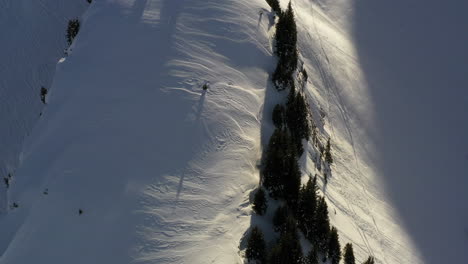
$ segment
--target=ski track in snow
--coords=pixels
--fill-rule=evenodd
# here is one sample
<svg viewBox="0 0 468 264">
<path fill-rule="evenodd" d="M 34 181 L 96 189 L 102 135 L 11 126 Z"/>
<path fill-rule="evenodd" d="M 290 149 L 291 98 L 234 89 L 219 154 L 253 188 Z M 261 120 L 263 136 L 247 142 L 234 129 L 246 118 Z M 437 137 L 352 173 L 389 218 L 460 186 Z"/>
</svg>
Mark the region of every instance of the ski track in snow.
<svg viewBox="0 0 468 264">
<path fill-rule="evenodd" d="M 335 163 L 332 167 L 332 176 L 323 192 L 330 204 L 329 210 L 332 224 L 338 228 L 342 245 L 348 242 L 354 243 L 356 259 L 363 262 L 368 255 L 375 255 L 377 263 L 421 263 L 418 254 L 411 246 L 411 242 L 399 226 L 391 206 L 387 202 L 373 167 L 372 158 L 365 155 L 372 152 L 370 144 L 362 145 L 368 140 L 360 127 L 365 127 L 372 118 L 369 114 L 372 108 L 365 87 L 353 47 L 347 35 L 324 14 L 321 8 L 305 0 L 294 1 L 298 24 L 298 44 L 309 75 L 307 92 L 312 108 L 326 106 L 327 122 L 324 133 L 331 132 L 332 146 Z M 309 157 L 307 168 L 314 168 L 313 157 Z M 313 114 L 318 113 L 319 109 L 312 109 Z M 386 226 L 383 230 L 378 226 Z"/>
</svg>

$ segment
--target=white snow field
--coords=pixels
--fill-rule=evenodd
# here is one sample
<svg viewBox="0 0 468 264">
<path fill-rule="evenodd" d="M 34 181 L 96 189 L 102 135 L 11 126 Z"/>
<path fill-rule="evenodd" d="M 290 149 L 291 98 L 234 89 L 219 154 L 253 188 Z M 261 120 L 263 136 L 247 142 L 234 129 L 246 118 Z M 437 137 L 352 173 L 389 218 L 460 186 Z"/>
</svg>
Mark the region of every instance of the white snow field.
<svg viewBox="0 0 468 264">
<path fill-rule="evenodd" d="M 352 25 L 353 38 L 374 108 L 374 119 L 372 137 L 376 143 L 377 167 L 390 202 L 397 211 L 407 233 L 413 240 L 425 263 L 468 263 L 468 88 L 468 33 L 468 17 L 465 12 L 468 8 L 468 1 L 439 1 L 435 0 L 397 1 L 384 1 L 365 0 L 354 1 Z"/>
<path fill-rule="evenodd" d="M 262 144 L 266 143 L 273 130 L 271 112 L 274 105 L 286 97 L 287 92 L 278 92 L 272 87 L 270 77 L 276 63 L 272 50 L 274 19 L 265 0 L 95 0 L 82 19 L 82 27 L 69 56 L 60 60 L 44 113 L 25 143 L 13 185 L 9 190 L 10 201 L 20 205 L 0 217 L 0 242 L 6 245 L 0 259 L 0 264 L 59 263 L 79 264 L 88 263 L 244 263 L 241 241 L 251 224 L 261 224 L 266 231 L 268 221 L 253 215 L 248 199 L 260 180 L 258 168 Z M 309 143 L 301 160 L 305 181 L 309 174 L 319 174 L 321 190 L 327 198 L 331 221 L 339 230 L 341 245 L 352 241 L 358 264 L 372 254 L 378 263 L 447 263 L 466 263 L 466 241 L 450 233 L 437 241 L 433 223 L 423 240 L 419 235 L 421 228 L 413 226 L 416 220 L 424 222 L 431 207 L 416 196 L 412 207 L 401 207 L 394 186 L 400 186 L 408 199 L 413 187 L 423 198 L 428 196 L 414 181 L 410 186 L 402 176 L 417 172 L 422 163 L 410 164 L 411 154 L 389 160 L 402 162 L 393 172 L 402 173 L 405 166 L 410 171 L 396 177 L 400 183 L 396 184 L 382 160 L 406 150 L 403 143 L 381 129 L 387 117 L 397 124 L 402 111 L 386 117 L 378 110 L 383 99 L 375 96 L 376 83 L 390 76 L 369 69 L 380 57 L 366 52 L 357 29 L 359 11 L 367 18 L 373 9 L 364 9 L 355 1 L 325 1 L 293 0 L 293 6 L 297 16 L 299 52 L 309 76 L 305 89 L 314 118 L 319 125 L 322 141 L 331 136 L 334 162 L 327 186 L 323 184 L 323 176 L 314 166 L 315 149 Z M 447 230 L 452 231 L 459 227 L 461 236 L 466 236 L 461 224 L 466 218 L 450 209 L 455 225 Z M 460 206 L 445 189 L 451 207 L 466 213 L 466 203 Z M 457 238 L 457 247 L 436 249 L 452 238 Z M 464 186 L 454 186 L 453 191 L 463 199 L 466 195 L 459 191 Z M 440 164 L 424 169 L 425 174 L 432 169 L 440 173 Z M 426 207 L 419 217 L 410 212 Z M 319 119 L 321 108 L 326 114 L 323 124 Z M 423 131 L 413 127 L 411 137 Z M 388 147 L 394 140 L 397 144 L 387 154 Z M 457 118 L 466 113 L 461 106 Z M 434 142 L 435 153 L 443 153 Z M 209 87 L 205 92 L 202 87 L 206 82 Z M 452 180 L 461 176 L 447 175 Z M 423 182 L 423 174 L 415 178 Z M 406 103 L 407 110 L 416 110 Z M 397 133 L 397 126 L 390 131 Z"/>
<path fill-rule="evenodd" d="M 1 124 L 0 133 L 0 178 L 4 177 L 9 173 L 13 174 L 18 164 L 18 157 L 22 147 L 22 143 L 39 118 L 39 114 L 43 107 L 39 95 L 41 86 L 50 88 L 53 78 L 57 62 L 62 55 L 66 45 L 65 32 L 68 20 L 80 16 L 88 5 L 87 1 L 65 0 L 43 0 L 39 1 L 23 0 L 0 0 L 0 119 Z M 7 206 L 7 202 L 4 183 L 0 188 L 0 212 L 4 213 Z"/>
<path fill-rule="evenodd" d="M 259 17 L 259 11 L 268 6 L 264 1 L 211 1 L 137 0 L 133 1 L 94 1 L 83 19 L 82 29 L 73 46 L 73 52 L 59 64 L 43 116 L 26 142 L 16 180 L 10 191 L 11 201 L 19 203 L 19 208 L 11 210 L 2 220 L 1 233 L 12 228 L 17 231 L 2 257 L 0 263 L 214 263 L 242 263 L 238 250 L 240 238 L 249 225 L 248 195 L 258 182 L 257 161 L 260 156 L 260 127 L 263 101 L 269 73 L 273 70 L 274 59 L 271 55 L 270 22 L 267 15 Z M 203 92 L 202 85 L 209 81 L 209 89 Z"/>
</svg>

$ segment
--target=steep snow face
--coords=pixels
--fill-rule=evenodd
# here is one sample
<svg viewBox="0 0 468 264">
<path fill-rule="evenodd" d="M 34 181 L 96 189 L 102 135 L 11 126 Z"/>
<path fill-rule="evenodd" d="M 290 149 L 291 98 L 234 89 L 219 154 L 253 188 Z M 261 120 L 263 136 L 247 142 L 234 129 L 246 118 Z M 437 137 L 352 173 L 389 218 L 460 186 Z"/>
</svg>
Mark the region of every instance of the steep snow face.
<svg viewBox="0 0 468 264">
<path fill-rule="evenodd" d="M 385 187 L 392 203 L 399 213 L 408 233 L 414 240 L 417 248 L 423 256 L 424 263 L 468 263 L 468 131 L 468 35 L 466 29 L 468 25 L 467 1 L 437 1 L 433 0 L 401 1 L 382 1 L 364 0 L 354 2 L 353 35 L 371 98 L 375 106 L 375 129 L 376 151 L 380 156 L 378 165 L 383 177 Z"/>
<path fill-rule="evenodd" d="M 273 61 L 270 39 L 273 21 L 267 12 L 260 13 L 268 6 L 264 1 L 196 0 L 190 1 L 158 0 L 95 1 L 87 13 L 72 53 L 59 64 L 47 106 L 40 121 L 27 141 L 17 179 L 11 190 L 11 199 L 19 204 L 19 208 L 13 210 L 2 220 L 1 233 L 14 230 L 15 234 L 0 261 L 7 264 L 41 263 L 242 263 L 238 250 L 239 242 L 250 221 L 249 194 L 258 181 L 256 166 L 260 153 L 260 125 L 263 113 L 262 105 Z M 206 82 L 209 88 L 205 91 L 201 88 Z"/>
<path fill-rule="evenodd" d="M 465 31 L 468 19 L 464 12 L 468 6 L 460 1 L 447 3 L 436 1 L 361 1 L 297 0 L 292 2 L 297 14 L 299 30 L 299 46 L 311 80 L 308 91 L 315 102 L 310 105 L 321 106 L 327 114 L 324 130 L 332 138 L 335 160 L 332 178 L 324 190 L 331 206 L 331 220 L 338 228 L 343 243 L 353 241 L 359 261 L 369 254 L 375 255 L 379 263 L 468 263 L 467 240 L 468 207 L 466 190 L 468 170 L 467 164 L 468 102 L 466 64 L 468 60 L 468 36 Z"/>
<path fill-rule="evenodd" d="M 276 62 L 272 55 L 273 19 L 264 0 L 103 0 L 92 3 L 70 56 L 61 60 L 44 114 L 25 144 L 20 168 L 10 192 L 11 201 L 20 205 L 1 218 L 0 237 L 5 249 L 0 264 L 52 263 L 243 263 L 238 244 L 248 227 L 258 219 L 252 219 L 248 196 L 258 182 L 258 162 L 261 146 L 272 131 L 271 108 L 286 95 L 271 88 L 269 76 Z M 381 124 L 388 118 L 380 110 L 385 98 L 374 96 L 375 85 L 385 83 L 386 91 L 391 89 L 379 69 L 385 69 L 385 64 L 375 64 L 379 56 L 363 52 L 364 37 L 355 31 L 360 10 L 351 1 L 295 0 L 293 6 L 297 15 L 299 50 L 309 79 L 304 89 L 323 140 L 331 136 L 334 164 L 327 185 L 323 184 L 323 172 L 316 170 L 312 160 L 318 155 L 309 143 L 301 160 L 304 175 L 319 174 L 321 190 L 328 200 L 331 221 L 339 230 L 341 245 L 352 241 L 358 262 L 373 254 L 378 263 L 443 263 L 440 259 L 454 255 L 455 263 L 464 263 L 459 247 L 442 252 L 434 247 L 421 247 L 421 236 L 414 236 L 414 223 L 406 219 L 415 208 L 399 206 L 387 180 L 394 176 L 380 163 L 388 157 L 380 142 L 393 141 L 394 137 L 382 132 Z M 428 235 L 428 246 L 446 242 Z M 400 169 L 411 164 L 390 158 L 390 163 L 401 162 Z M 460 97 L 456 105 L 464 113 L 461 102 L 468 97 Z M 427 260 L 429 248 L 437 258 Z M 320 120 L 320 112 L 325 113 L 324 122 Z M 205 92 L 202 87 L 206 82 L 209 87 Z"/>
<path fill-rule="evenodd" d="M 328 184 L 325 184 L 324 172 L 316 169 L 313 160 L 319 155 L 309 143 L 307 156 L 303 158 L 304 174 L 320 175 L 321 190 L 328 202 L 331 222 L 338 229 L 342 246 L 348 242 L 353 243 L 357 262 L 362 262 L 370 255 L 375 256 L 377 263 L 422 263 L 422 259 L 399 219 L 397 212 L 388 198 L 383 180 L 376 162 L 376 148 L 371 137 L 374 131 L 375 109 L 352 37 L 352 6 L 347 1 L 319 1 L 297 0 L 292 3 L 297 16 L 298 32 L 298 48 L 309 76 L 309 81 L 304 89 L 309 96 L 312 113 L 321 133 L 322 143 L 326 142 L 327 136 L 331 138 L 334 163 L 328 176 Z M 324 113 L 323 123 L 320 119 L 321 113 Z"/>
<path fill-rule="evenodd" d="M 2 125 L 0 129 L 0 178 L 5 177 L 7 173 L 13 173 L 18 163 L 18 158 L 24 138 L 30 131 L 38 119 L 42 106 L 39 95 L 41 86 L 50 88 L 58 59 L 63 55 L 63 51 L 66 45 L 65 32 L 68 20 L 81 15 L 88 5 L 86 1 L 66 0 L 59 1 L 53 0 L 30 1 L 26 0 L 0 0 L 0 88 L 0 120 Z M 0 212 L 4 213 L 7 201 L 5 197 L 5 186 L 2 182 L 0 189 Z"/>
</svg>

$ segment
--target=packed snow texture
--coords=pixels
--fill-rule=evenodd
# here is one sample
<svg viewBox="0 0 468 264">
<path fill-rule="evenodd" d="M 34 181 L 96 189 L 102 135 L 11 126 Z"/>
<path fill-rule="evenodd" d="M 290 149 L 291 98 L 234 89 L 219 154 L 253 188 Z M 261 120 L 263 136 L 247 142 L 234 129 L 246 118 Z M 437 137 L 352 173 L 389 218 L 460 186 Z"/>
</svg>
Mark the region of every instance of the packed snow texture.
<svg viewBox="0 0 468 264">
<path fill-rule="evenodd" d="M 50 88 L 53 78 L 57 62 L 63 55 L 66 44 L 65 32 L 68 20 L 80 16 L 88 5 L 87 1 L 65 0 L 42 0 L 38 1 L 24 0 L 0 0 L 0 114 L 0 178 L 6 177 L 9 172 L 13 175 L 18 164 L 18 157 L 22 147 L 22 143 L 37 121 L 43 106 L 39 96 L 41 87 Z M 4 213 L 7 206 L 7 199 L 3 182 L 0 187 L 0 212 Z"/>
<path fill-rule="evenodd" d="M 249 199 L 258 182 L 258 167 L 262 147 L 272 132 L 271 113 L 274 105 L 286 97 L 286 92 L 275 92 L 269 77 L 276 63 L 272 50 L 274 20 L 265 0 L 95 0 L 83 19 L 82 29 L 72 47 L 73 51 L 59 63 L 47 106 L 41 119 L 24 145 L 21 162 L 9 196 L 20 205 L 1 218 L 0 234 L 12 234 L 0 239 L 8 246 L 0 259 L 1 264 L 53 263 L 244 263 L 239 244 L 251 224 L 268 222 L 252 215 Z M 460 238 L 455 249 L 436 250 L 447 240 L 437 240 L 433 224 L 424 240 L 418 235 L 421 227 L 414 226 L 415 221 L 425 222 L 426 212 L 434 210 L 420 201 L 428 195 L 412 180 L 413 175 L 423 186 L 424 176 L 437 168 L 447 168 L 448 162 L 420 168 L 423 158 L 412 164 L 411 150 L 404 147 L 408 142 L 396 116 L 411 123 L 402 113 L 403 109 L 416 110 L 403 95 L 404 84 L 396 88 L 400 93 L 393 95 L 387 75 L 375 71 L 386 67 L 373 52 L 376 48 L 366 51 L 358 16 L 370 18 L 373 5 L 366 2 L 294 0 L 293 5 L 296 12 L 299 36 L 298 47 L 310 79 L 305 87 L 312 113 L 320 129 L 322 140 L 330 136 L 335 163 L 327 185 L 320 181 L 321 191 L 327 198 L 332 225 L 338 227 L 341 243 L 352 242 L 359 262 L 373 254 L 378 263 L 444 263 L 445 258 L 464 264 L 465 252 L 458 251 L 467 241 Z M 305 181 L 309 174 L 318 173 L 312 161 L 317 153 L 309 143 L 301 160 Z M 409 199 L 413 187 L 418 194 L 406 208 L 398 201 L 395 185 L 403 190 L 402 197 Z M 409 135 L 419 141 L 416 132 L 436 134 L 424 123 L 423 127 L 409 126 Z M 462 212 L 468 212 L 459 201 L 453 200 L 450 192 L 444 189 L 447 201 Z M 450 224 L 463 222 L 462 214 L 447 209 Z M 376 87 L 383 87 L 393 101 L 383 102 L 385 98 L 375 96 Z M 380 109 L 396 105 L 404 102 L 404 108 L 391 114 Z M 392 119 L 391 135 L 380 125 Z M 445 159 L 438 145 L 433 142 L 435 156 Z M 452 184 L 454 193 L 465 198 L 456 185 Z M 464 99 L 459 97 L 454 107 L 461 107 Z M 323 124 L 319 117 L 321 110 L 326 114 Z M 395 165 L 392 175 L 385 164 Z M 449 179 L 461 178 L 460 174 L 445 176 Z M 388 154 L 390 141 L 396 143 Z M 458 172 L 467 167 L 457 164 Z M 457 238 L 450 232 L 445 238 Z M 421 103 L 414 107 L 429 108 Z"/>
</svg>

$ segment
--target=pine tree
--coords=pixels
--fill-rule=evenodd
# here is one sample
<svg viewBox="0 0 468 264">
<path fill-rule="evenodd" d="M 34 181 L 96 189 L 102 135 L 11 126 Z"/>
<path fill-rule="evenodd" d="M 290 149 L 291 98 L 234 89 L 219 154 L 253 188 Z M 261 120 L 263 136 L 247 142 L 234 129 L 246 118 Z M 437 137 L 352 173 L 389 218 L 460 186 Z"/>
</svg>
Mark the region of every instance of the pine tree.
<svg viewBox="0 0 468 264">
<path fill-rule="evenodd" d="M 267 0 L 265 1 L 269 4 L 273 11 L 274 11 L 278 14 L 281 14 L 281 10 L 280 5 L 278 1 L 279 0 Z"/>
<path fill-rule="evenodd" d="M 268 190 L 271 197 L 275 199 L 282 198 L 284 197 L 289 202 L 298 197 L 300 181 L 300 172 L 294 148 L 289 133 L 285 130 L 276 129 L 271 137 L 265 153 L 264 165 L 262 172 L 262 185 Z"/>
<path fill-rule="evenodd" d="M 351 243 L 347 243 L 344 248 L 344 264 L 355 264 L 355 259 L 352 245 Z"/>
<path fill-rule="evenodd" d="M 374 264 L 375 262 L 374 257 L 373 256 L 369 256 L 368 259 L 362 264 Z"/>
<path fill-rule="evenodd" d="M 297 119 L 298 117 L 298 132 L 300 137 L 304 139 L 309 140 L 311 132 L 311 129 L 309 123 L 309 110 L 306 103 L 305 97 L 300 93 L 299 92 L 297 96 L 296 97 Z"/>
<path fill-rule="evenodd" d="M 296 47 L 297 43 L 297 30 L 294 13 L 290 2 L 287 9 L 281 16 L 278 22 L 277 27 L 277 34 L 275 35 L 277 48 L 276 52 L 279 58 L 287 58 L 286 62 L 287 70 L 292 73 L 296 69 L 297 65 L 297 51 Z"/>
<path fill-rule="evenodd" d="M 276 232 L 280 232 L 283 233 L 286 228 L 285 229 L 285 225 L 289 215 L 289 211 L 287 207 L 285 206 L 281 206 L 277 208 L 273 217 L 273 223 L 274 229 Z"/>
<path fill-rule="evenodd" d="M 313 239 L 313 244 L 317 246 L 319 251 L 325 255 L 327 254 L 328 250 L 328 241 L 330 230 L 330 226 L 328 212 L 328 208 L 325 200 L 322 196 L 318 201 L 316 214 L 315 217 L 316 230 L 314 230 L 311 235 Z"/>
<path fill-rule="evenodd" d="M 283 232 L 281 233 L 291 233 L 295 235 L 296 236 L 298 236 L 297 231 L 297 222 L 296 220 L 292 215 L 288 215 L 281 231 Z"/>
<path fill-rule="evenodd" d="M 46 96 L 48 91 L 47 90 L 45 87 L 41 87 L 40 93 L 40 97 L 43 104 L 47 103 L 46 102 Z"/>
<path fill-rule="evenodd" d="M 312 234 L 317 233 L 313 231 L 316 230 L 315 219 L 315 215 L 317 207 L 317 189 L 318 191 L 317 182 L 317 178 L 315 175 L 314 179 L 310 178 L 306 185 L 301 189 L 298 210 L 298 216 L 299 226 L 301 230 L 305 236 L 308 240 L 312 241 Z"/>
<path fill-rule="evenodd" d="M 283 159 L 288 153 L 288 149 L 283 147 L 288 143 L 286 143 L 288 136 L 286 132 L 280 129 L 276 129 L 273 134 L 270 138 L 265 154 L 264 167 L 262 171 L 262 182 L 265 187 L 269 192 L 272 198 L 281 198 L 283 189 L 281 182 L 281 176 L 284 171 L 285 165 Z"/>
<path fill-rule="evenodd" d="M 328 248 L 328 256 L 332 264 L 338 264 L 341 258 L 341 247 L 339 242 L 339 238 L 337 230 L 334 226 L 331 230 L 330 232 Z"/>
<path fill-rule="evenodd" d="M 310 250 L 308 255 L 305 261 L 305 264 L 319 264 L 318 257 L 318 253 L 316 247 L 314 247 L 314 248 Z"/>
<path fill-rule="evenodd" d="M 305 101 L 304 96 L 300 93 L 296 93 L 294 86 L 290 90 L 286 105 L 286 123 L 289 130 L 291 134 L 291 137 L 296 145 L 298 156 L 302 154 L 303 150 L 302 143 L 302 139 L 309 140 L 311 132 L 311 128 L 309 122 L 309 110 Z"/>
<path fill-rule="evenodd" d="M 70 46 L 78 33 L 80 28 L 80 23 L 78 19 L 71 19 L 73 20 L 69 20 L 68 25 L 66 37 L 67 37 L 68 45 Z"/>
<path fill-rule="evenodd" d="M 294 85 L 293 74 L 297 67 L 298 55 L 296 46 L 297 44 L 297 30 L 295 22 L 294 13 L 290 2 L 287 10 L 281 14 L 278 22 L 276 26 L 276 36 L 275 34 L 276 46 L 275 53 L 279 58 L 276 70 L 273 74 L 272 80 L 278 90 L 282 90 L 288 88 L 290 88 Z"/>
<path fill-rule="evenodd" d="M 272 118 L 273 120 L 273 124 L 274 124 L 276 128 L 280 129 L 283 127 L 284 119 L 284 107 L 280 104 L 278 104 L 274 107 L 273 112 Z"/>
<path fill-rule="evenodd" d="M 265 196 L 265 193 L 262 188 L 259 188 L 257 192 L 255 194 L 253 204 L 253 209 L 257 214 L 262 215 L 266 212 L 268 204 L 266 203 L 268 203 Z"/>
<path fill-rule="evenodd" d="M 272 80 L 277 90 L 285 90 L 283 89 L 294 87 L 294 80 L 292 75 L 294 71 L 291 71 L 288 65 L 291 64 L 289 59 L 288 59 L 284 57 L 280 57 L 276 68 L 272 76 Z"/>
<path fill-rule="evenodd" d="M 263 233 L 262 232 L 256 225 L 252 230 L 251 232 L 247 243 L 246 256 L 249 261 L 254 261 L 257 263 L 265 263 L 266 257 L 266 245 L 264 239 Z"/>
<path fill-rule="evenodd" d="M 330 166 L 333 162 L 333 159 L 331 153 L 331 147 L 330 138 L 328 138 L 327 143 L 325 150 L 325 160 Z"/>
<path fill-rule="evenodd" d="M 10 186 L 10 179 L 8 177 L 4 177 L 4 182 L 6 186 L 7 190 Z"/>
<path fill-rule="evenodd" d="M 301 173 L 297 158 L 294 149 L 289 156 L 285 157 L 286 168 L 282 178 L 282 183 L 284 187 L 284 193 L 283 195 L 289 207 L 296 213 L 299 198 L 299 194 L 301 182 Z"/>
<path fill-rule="evenodd" d="M 269 264 L 301 264 L 303 259 L 302 250 L 297 232 L 286 232 L 281 234 L 280 238 L 276 244 L 271 251 L 269 258 Z"/>
</svg>

